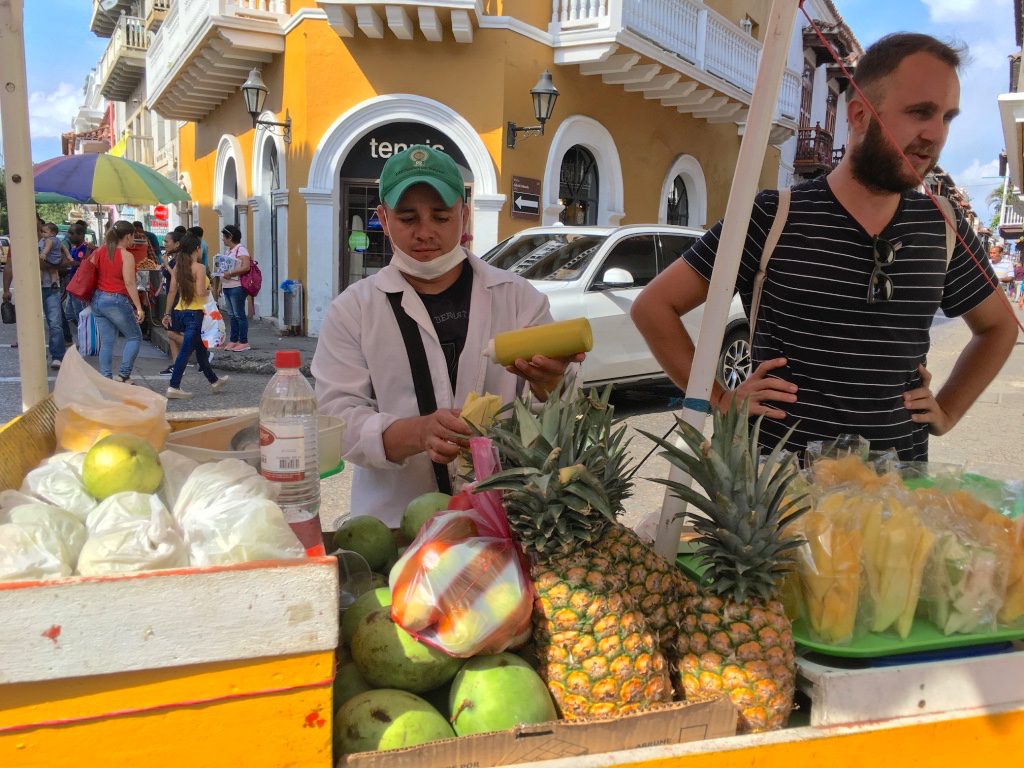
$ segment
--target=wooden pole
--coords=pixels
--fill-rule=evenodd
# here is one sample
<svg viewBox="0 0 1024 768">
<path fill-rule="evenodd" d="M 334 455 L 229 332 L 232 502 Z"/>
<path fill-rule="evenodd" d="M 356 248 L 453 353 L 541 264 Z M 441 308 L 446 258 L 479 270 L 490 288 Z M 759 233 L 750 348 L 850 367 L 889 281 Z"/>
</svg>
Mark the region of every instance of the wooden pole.
<svg viewBox="0 0 1024 768">
<path fill-rule="evenodd" d="M 716 259 L 686 393 L 688 399 L 709 400 L 747 229 L 778 98 L 779 90 L 800 0 L 773 0 L 745 129 L 741 143 L 731 187 Z M 661 556 L 674 562 L 683 525 L 686 505 L 666 489 L 654 547 Z M 699 430 L 703 429 L 706 416 L 702 411 L 684 407 L 681 418 Z M 690 478 L 673 465 L 668 477 L 675 482 L 689 483 Z"/>
<path fill-rule="evenodd" d="M 23 410 L 27 409 L 47 396 L 48 390 L 45 345 L 45 325 L 43 315 L 35 205 L 35 195 L 30 140 L 23 21 L 23 0 L 0 0 L 0 112 L 3 116 L 3 138 L 7 197 L 11 235 L 11 245 L 8 268 L 14 268 L 13 285 L 17 308 L 17 333 Z"/>
</svg>

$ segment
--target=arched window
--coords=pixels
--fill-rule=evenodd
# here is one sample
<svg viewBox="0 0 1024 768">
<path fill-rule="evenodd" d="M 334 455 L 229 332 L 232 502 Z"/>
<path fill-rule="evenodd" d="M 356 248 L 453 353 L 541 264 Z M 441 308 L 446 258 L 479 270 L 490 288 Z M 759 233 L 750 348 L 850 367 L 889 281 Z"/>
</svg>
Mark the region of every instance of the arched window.
<svg viewBox="0 0 1024 768">
<path fill-rule="evenodd" d="M 598 220 L 598 196 L 599 192 L 597 163 L 592 153 L 580 145 L 574 145 L 566 153 L 562 161 L 560 172 L 559 198 L 564 207 L 559 217 L 561 222 L 568 225 L 595 225 Z"/>
<path fill-rule="evenodd" d="M 685 226 L 689 224 L 689 200 L 685 182 L 681 175 L 676 175 L 667 199 L 667 206 L 666 223 L 670 225 L 680 225 Z"/>
</svg>

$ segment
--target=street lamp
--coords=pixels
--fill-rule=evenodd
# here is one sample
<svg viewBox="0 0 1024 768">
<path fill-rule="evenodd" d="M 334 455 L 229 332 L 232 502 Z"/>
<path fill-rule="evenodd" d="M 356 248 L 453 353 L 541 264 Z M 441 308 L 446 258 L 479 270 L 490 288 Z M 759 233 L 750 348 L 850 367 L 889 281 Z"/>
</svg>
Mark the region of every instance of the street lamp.
<svg viewBox="0 0 1024 768">
<path fill-rule="evenodd" d="M 507 124 L 507 133 L 506 144 L 509 149 L 514 149 L 516 145 L 516 136 L 521 133 L 527 135 L 543 135 L 545 122 L 551 117 L 559 92 L 553 84 L 550 73 L 545 70 L 535 86 L 530 92 L 534 103 L 534 115 L 539 124 L 534 126 L 518 126 L 510 120 Z"/>
<path fill-rule="evenodd" d="M 262 126 L 276 133 L 274 129 L 280 128 L 285 144 L 291 144 L 291 120 L 287 110 L 285 122 L 277 122 L 259 119 L 268 91 L 257 69 L 253 68 L 250 72 L 248 78 L 241 88 L 246 108 L 252 118 L 253 127 Z"/>
</svg>

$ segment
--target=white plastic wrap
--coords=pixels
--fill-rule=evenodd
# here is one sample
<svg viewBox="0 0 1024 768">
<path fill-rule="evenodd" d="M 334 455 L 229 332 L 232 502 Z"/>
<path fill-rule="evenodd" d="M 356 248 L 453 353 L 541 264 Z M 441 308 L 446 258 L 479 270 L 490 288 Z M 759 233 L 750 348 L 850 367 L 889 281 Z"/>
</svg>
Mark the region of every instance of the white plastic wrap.
<svg viewBox="0 0 1024 768">
<path fill-rule="evenodd" d="M 52 528 L 34 524 L 0 523 L 0 581 L 55 578 L 70 575 L 73 567 L 63 559 L 63 547 Z"/>
<path fill-rule="evenodd" d="M 86 490 L 82 482 L 80 472 L 82 454 L 64 453 L 52 457 L 27 474 L 20 489 L 22 493 L 31 495 L 71 514 L 83 521 L 96 506 L 98 502 Z"/>
<path fill-rule="evenodd" d="M 77 572 L 83 575 L 93 575 L 183 567 L 188 565 L 188 554 L 182 535 L 170 514 L 157 495 L 128 492 L 113 495 L 101 502 L 86 519 L 89 536 L 79 556 Z"/>
<path fill-rule="evenodd" d="M 302 558 L 306 552 L 285 519 L 282 510 L 272 499 L 274 489 L 255 469 L 241 460 L 228 459 L 218 462 L 199 465 L 191 474 L 182 488 L 174 508 L 174 517 L 184 531 L 192 564 L 199 566 L 244 562 L 260 560 Z"/>
<path fill-rule="evenodd" d="M 183 487 L 191 473 L 199 466 L 197 462 L 172 450 L 165 450 L 158 455 L 164 474 L 163 480 L 158 493 L 169 511 L 173 509 Z"/>
<path fill-rule="evenodd" d="M 18 505 L 10 510 L 3 521 L 23 526 L 37 525 L 51 530 L 60 545 L 61 553 L 61 560 L 69 566 L 68 574 L 72 572 L 76 566 L 79 554 L 87 538 L 87 530 L 81 521 L 71 514 L 51 505 L 39 502 Z"/>
</svg>

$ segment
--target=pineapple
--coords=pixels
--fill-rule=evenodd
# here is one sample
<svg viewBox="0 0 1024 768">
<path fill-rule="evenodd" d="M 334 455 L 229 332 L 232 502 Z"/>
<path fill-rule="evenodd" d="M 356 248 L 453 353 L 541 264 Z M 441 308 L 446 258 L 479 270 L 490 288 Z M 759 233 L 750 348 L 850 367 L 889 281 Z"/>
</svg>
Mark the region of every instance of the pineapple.
<svg viewBox="0 0 1024 768">
<path fill-rule="evenodd" d="M 563 718 L 570 719 L 627 713 L 672 700 L 672 689 L 667 661 L 659 646 L 660 638 L 649 626 L 642 603 L 650 586 L 658 590 L 669 580 L 650 576 L 641 557 L 637 563 L 628 563 L 638 543 L 615 521 L 630 486 L 626 472 L 625 429 L 613 430 L 609 388 L 601 397 L 594 392 L 563 396 L 555 391 L 535 416 L 527 405 L 515 401 L 510 418 L 495 425 L 490 433 L 505 469 L 478 485 L 480 489 L 502 489 L 510 527 L 531 561 L 531 575 L 537 594 L 534 613 L 533 654 Z"/>
<path fill-rule="evenodd" d="M 707 498 L 680 483 L 661 479 L 679 498 L 704 513 L 688 515 L 699 535 L 697 552 L 708 565 L 699 595 L 686 603 L 677 646 L 677 674 L 686 699 L 720 693 L 727 694 L 738 710 L 741 730 L 755 732 L 784 727 L 792 706 L 795 689 L 795 657 L 791 625 L 780 599 L 781 581 L 793 567 L 794 551 L 802 542 L 782 529 L 807 510 L 800 505 L 804 497 L 788 498 L 787 487 L 798 471 L 792 453 L 782 458 L 782 448 L 792 428 L 759 468 L 757 451 L 758 423 L 750 434 L 746 403 L 714 416 L 714 435 L 708 443 L 694 427 L 678 419 L 677 433 L 691 451 L 653 435 L 647 435 L 664 448 L 663 457 L 692 477 L 705 491 Z"/>
</svg>

